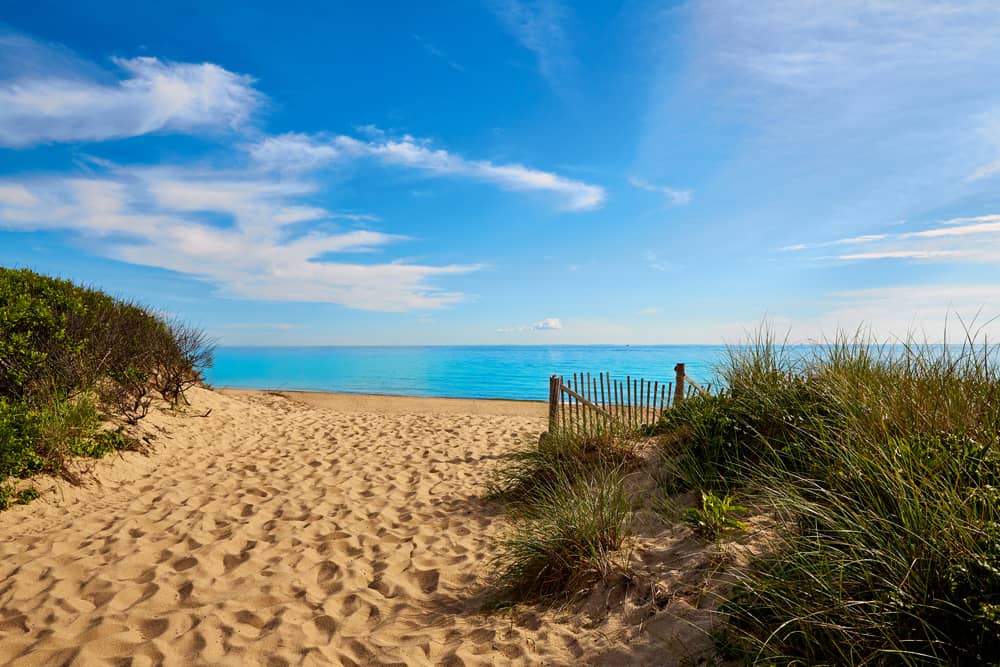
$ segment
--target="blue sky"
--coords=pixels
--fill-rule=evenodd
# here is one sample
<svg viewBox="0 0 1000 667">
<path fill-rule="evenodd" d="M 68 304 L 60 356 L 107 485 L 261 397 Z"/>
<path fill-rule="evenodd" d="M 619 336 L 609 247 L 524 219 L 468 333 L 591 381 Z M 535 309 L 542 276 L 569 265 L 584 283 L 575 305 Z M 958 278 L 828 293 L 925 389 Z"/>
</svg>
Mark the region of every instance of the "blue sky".
<svg viewBox="0 0 1000 667">
<path fill-rule="evenodd" d="M 735 340 L 765 318 L 800 340 L 867 325 L 883 336 L 921 329 L 936 338 L 948 318 L 1000 315 L 1000 5 L 994 2 L 813 2 L 785 0 L 597 3 L 513 0 L 425 3 L 189 3 L 0 2 L 0 262 L 84 281 L 201 325 L 227 344 L 712 343 Z"/>
</svg>

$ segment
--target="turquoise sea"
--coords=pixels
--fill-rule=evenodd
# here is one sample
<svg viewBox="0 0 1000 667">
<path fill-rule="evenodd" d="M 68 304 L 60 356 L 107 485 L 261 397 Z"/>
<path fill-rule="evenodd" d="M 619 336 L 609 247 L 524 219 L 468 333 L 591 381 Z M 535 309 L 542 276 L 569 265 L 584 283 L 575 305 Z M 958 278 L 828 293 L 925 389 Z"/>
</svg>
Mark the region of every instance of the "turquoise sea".
<svg viewBox="0 0 1000 667">
<path fill-rule="evenodd" d="M 618 378 L 629 376 L 661 381 L 673 381 L 675 363 L 684 362 L 689 376 L 700 383 L 714 382 L 714 367 L 725 355 L 725 346 L 680 345 L 676 346 L 517 346 L 283 347 L 222 347 L 217 350 L 215 364 L 208 374 L 208 381 L 215 387 L 300 390 L 438 397 L 486 398 L 547 400 L 549 375 L 571 376 L 575 372 L 607 372 Z"/>
</svg>

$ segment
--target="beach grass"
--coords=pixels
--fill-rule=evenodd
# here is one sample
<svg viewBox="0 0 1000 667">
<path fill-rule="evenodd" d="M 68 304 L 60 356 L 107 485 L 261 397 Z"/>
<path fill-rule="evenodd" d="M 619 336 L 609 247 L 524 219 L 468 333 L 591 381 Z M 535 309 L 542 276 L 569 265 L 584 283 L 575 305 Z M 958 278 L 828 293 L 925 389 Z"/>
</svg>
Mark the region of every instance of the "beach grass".
<svg viewBox="0 0 1000 667">
<path fill-rule="evenodd" d="M 588 590 L 594 582 L 608 579 L 612 574 L 627 571 L 627 550 L 622 550 L 631 532 L 632 504 L 624 489 L 624 469 L 599 467 L 586 474 L 556 475 L 533 490 L 530 511 L 518 517 L 509 535 L 501 543 L 499 552 L 492 564 L 497 573 L 490 605 L 503 606 L 527 600 L 549 600 Z"/>
<path fill-rule="evenodd" d="M 725 609 L 730 621 L 724 644 L 744 661 L 767 664 L 988 664 L 1000 651 L 1000 397 L 995 350 L 968 334 L 965 345 L 943 346 L 911 340 L 888 346 L 863 335 L 842 336 L 806 355 L 794 352 L 765 332 L 748 346 L 733 348 L 721 370 L 728 389 L 718 396 L 691 399 L 666 414 L 657 428 L 670 452 L 666 474 L 672 487 L 752 495 L 755 504 L 775 514 L 782 529 L 777 546 L 739 572 L 738 584 Z"/>
<path fill-rule="evenodd" d="M 541 499 L 555 487 L 571 483 L 594 472 L 626 467 L 636 461 L 636 438 L 632 434 L 609 428 L 601 428 L 588 432 L 572 432 L 560 430 L 543 433 L 536 445 L 523 448 L 508 455 L 504 464 L 495 471 L 487 487 L 488 496 L 504 503 L 510 514 L 530 516 Z"/>
<path fill-rule="evenodd" d="M 513 452 L 495 473 L 488 487 L 489 496 L 504 503 L 512 523 L 510 531 L 500 544 L 493 566 L 496 572 L 488 606 L 504 606 L 530 600 L 554 600 L 584 589 L 596 581 L 607 579 L 612 573 L 625 571 L 627 562 L 622 549 L 631 533 L 633 504 L 626 492 L 625 477 L 629 469 L 637 460 L 635 436 L 619 430 L 601 428 L 588 433 L 559 430 L 543 434 L 536 445 Z"/>
</svg>

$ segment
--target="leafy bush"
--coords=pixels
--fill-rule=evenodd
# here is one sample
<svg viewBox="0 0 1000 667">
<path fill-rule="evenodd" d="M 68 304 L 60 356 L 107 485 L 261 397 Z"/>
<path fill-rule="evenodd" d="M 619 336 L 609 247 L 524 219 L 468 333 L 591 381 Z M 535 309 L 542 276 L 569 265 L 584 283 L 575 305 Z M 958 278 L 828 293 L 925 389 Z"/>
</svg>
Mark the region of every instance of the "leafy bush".
<svg viewBox="0 0 1000 667">
<path fill-rule="evenodd" d="M 132 445 L 120 430 L 108 432 L 99 428 L 104 416 L 134 424 L 148 413 L 154 391 L 174 405 L 183 400 L 184 391 L 201 380 L 201 373 L 212 363 L 212 344 L 200 330 L 175 321 L 170 322 L 138 304 L 116 299 L 102 292 L 25 270 L 0 269 L 0 480 L 10 476 L 21 477 L 42 471 L 65 472 L 66 456 L 77 455 L 93 456 Z"/>
<path fill-rule="evenodd" d="M 0 480 L 10 476 L 21 477 L 41 471 L 45 468 L 45 462 L 37 452 L 36 447 L 40 432 L 39 417 L 37 413 L 29 410 L 25 404 L 17 402 L 5 397 L 0 397 Z"/>
</svg>

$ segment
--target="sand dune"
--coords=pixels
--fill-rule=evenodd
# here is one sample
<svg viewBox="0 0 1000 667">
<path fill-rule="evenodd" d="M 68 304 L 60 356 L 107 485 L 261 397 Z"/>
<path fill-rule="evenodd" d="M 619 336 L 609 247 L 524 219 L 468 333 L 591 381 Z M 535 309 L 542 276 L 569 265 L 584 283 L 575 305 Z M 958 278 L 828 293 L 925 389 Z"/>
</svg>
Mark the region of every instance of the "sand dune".
<svg viewBox="0 0 1000 667">
<path fill-rule="evenodd" d="M 0 663 L 19 665 L 56 664 L 364 664 L 449 665 L 504 664 L 579 664 L 609 647 L 610 638 L 582 631 L 580 618 L 529 609 L 487 616 L 478 612 L 489 561 L 505 521 L 481 499 L 483 483 L 499 456 L 544 430 L 544 405 L 507 402 L 447 402 L 214 392 L 194 390 L 190 415 L 151 414 L 147 428 L 158 434 L 151 456 L 131 454 L 100 463 L 91 481 L 79 488 L 55 482 L 39 502 L 0 514 Z"/>
</svg>

